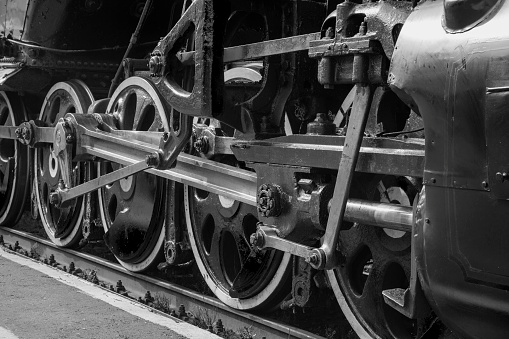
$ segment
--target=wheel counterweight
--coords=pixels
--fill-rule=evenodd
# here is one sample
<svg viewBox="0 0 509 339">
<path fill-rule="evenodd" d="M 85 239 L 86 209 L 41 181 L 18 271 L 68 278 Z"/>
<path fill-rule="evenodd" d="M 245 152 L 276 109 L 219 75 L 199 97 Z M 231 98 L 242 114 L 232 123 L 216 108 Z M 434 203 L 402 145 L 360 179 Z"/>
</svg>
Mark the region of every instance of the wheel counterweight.
<svg viewBox="0 0 509 339">
<path fill-rule="evenodd" d="M 53 151 L 53 145 L 49 144 L 35 150 L 34 165 L 34 176 L 37 204 L 42 223 L 48 236 L 57 246 L 68 247 L 76 244 L 82 237 L 82 223 L 85 205 L 83 196 L 77 199 L 65 208 L 58 208 L 51 204 L 50 194 L 57 189 L 63 178 L 61 166 Z M 39 117 L 47 126 L 55 126 L 59 119 L 63 118 L 67 113 L 85 113 L 94 99 L 89 89 L 82 81 L 76 80 L 57 83 L 50 89 L 44 100 Z M 73 163 L 70 169 L 71 185 L 75 186 L 85 181 L 85 168 L 83 163 Z"/>
<path fill-rule="evenodd" d="M 26 198 L 29 193 L 29 152 L 26 146 L 24 146 L 12 139 L 0 139 L 0 225 L 5 226 L 14 226 L 22 215 Z M 0 125 L 5 126 L 16 126 L 27 119 L 26 113 L 22 101 L 15 94 L 3 92 L 0 92 Z"/>
</svg>

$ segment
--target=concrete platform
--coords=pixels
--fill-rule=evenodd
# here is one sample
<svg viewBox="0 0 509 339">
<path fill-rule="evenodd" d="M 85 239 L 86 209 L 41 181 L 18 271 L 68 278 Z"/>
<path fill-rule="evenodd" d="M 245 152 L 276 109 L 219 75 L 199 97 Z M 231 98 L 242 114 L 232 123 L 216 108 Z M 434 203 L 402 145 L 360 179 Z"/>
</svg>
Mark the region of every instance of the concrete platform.
<svg viewBox="0 0 509 339">
<path fill-rule="evenodd" d="M 104 290 L 93 284 L 66 273 L 41 264 L 37 262 L 0 249 L 0 339 L 58 339 L 77 338 L 112 339 L 165 338 L 221 338 L 216 335 L 176 319 L 159 314 L 140 304 Z"/>
</svg>

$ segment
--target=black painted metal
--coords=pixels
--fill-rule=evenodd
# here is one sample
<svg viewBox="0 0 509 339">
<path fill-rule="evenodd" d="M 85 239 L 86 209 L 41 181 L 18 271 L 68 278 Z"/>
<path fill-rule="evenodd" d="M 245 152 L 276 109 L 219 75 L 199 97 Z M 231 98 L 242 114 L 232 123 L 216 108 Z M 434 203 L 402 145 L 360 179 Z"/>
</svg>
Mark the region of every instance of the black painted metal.
<svg viewBox="0 0 509 339">
<path fill-rule="evenodd" d="M 497 29 L 506 22 L 509 11 L 508 2 L 501 3 L 500 8 L 480 25 L 462 33 L 448 34 L 443 27 L 444 8 L 441 3 L 426 2 L 419 6 L 406 22 L 400 35 L 392 62 L 390 84 L 424 119 L 426 139 L 426 162 L 424 172 L 426 191 L 425 207 L 419 223 L 417 256 L 421 278 L 428 299 L 439 316 L 448 326 L 465 338 L 485 337 L 505 338 L 509 330 L 509 300 L 506 295 L 509 288 L 509 264 L 507 260 L 508 219 L 507 190 L 502 174 L 509 159 L 507 155 L 506 110 L 508 99 L 505 89 L 509 82 L 506 64 L 509 56 L 509 49 L 505 43 L 508 31 Z M 453 10 L 446 5 L 446 11 Z"/>
<path fill-rule="evenodd" d="M 221 5 L 219 1 L 199 0 L 193 2 L 172 29 L 160 42 L 152 54 L 152 75 L 157 86 L 170 105 L 183 114 L 212 117 L 217 115 L 222 110 L 223 92 L 223 62 L 222 58 L 223 52 L 222 39 L 225 21 L 223 17 L 227 11 Z M 175 64 L 177 52 L 186 47 L 188 39 L 194 39 L 194 47 L 198 52 L 194 59 L 194 82 L 192 88 L 188 89 L 180 83 L 182 73 Z M 156 58 L 160 58 L 160 66 Z"/>
<path fill-rule="evenodd" d="M 4 225 L 15 224 L 22 215 L 24 207 L 30 188 L 30 153 L 27 147 L 11 139 L 0 139 L 0 225 Z M 15 126 L 21 123 L 26 117 L 26 110 L 20 97 L 10 93 L 0 92 L 0 124 L 2 127 L 7 126 Z"/>
<path fill-rule="evenodd" d="M 295 135 L 284 137 L 274 138 L 261 141 L 256 140 L 250 141 L 233 140 L 232 149 L 237 159 L 248 162 L 261 163 L 267 163 L 317 168 L 338 169 L 345 138 L 340 136 L 322 136 Z M 365 137 L 361 147 L 356 169 L 359 172 L 417 176 L 422 176 L 424 167 L 424 147 L 422 139 L 397 140 L 385 138 L 371 138 Z"/>
<path fill-rule="evenodd" d="M 164 226 L 164 207 L 167 202 L 164 193 L 164 180 L 146 172 L 141 172 L 107 185 L 99 191 L 101 201 L 103 208 L 102 216 L 107 230 L 104 238 L 109 248 L 119 260 L 129 263 L 138 263 L 144 261 L 153 251 L 158 249 L 156 244 Z M 165 107 L 159 97 L 154 91 L 152 85 L 144 79 L 133 77 L 129 86 L 121 85 L 115 92 L 108 107 L 108 114 L 118 121 L 119 129 L 150 132 L 159 132 L 168 131 L 169 125 L 166 115 Z M 105 174 L 121 169 L 118 164 L 105 163 L 100 166 L 99 179 L 104 178 Z"/>
</svg>

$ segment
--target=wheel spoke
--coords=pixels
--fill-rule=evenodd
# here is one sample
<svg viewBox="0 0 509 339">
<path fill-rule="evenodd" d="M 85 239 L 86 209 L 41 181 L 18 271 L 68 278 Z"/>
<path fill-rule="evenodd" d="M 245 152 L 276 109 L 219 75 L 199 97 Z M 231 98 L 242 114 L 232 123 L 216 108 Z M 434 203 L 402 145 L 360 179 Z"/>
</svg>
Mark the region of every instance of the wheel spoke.
<svg viewBox="0 0 509 339">
<path fill-rule="evenodd" d="M 221 236 L 221 231 L 216 227 L 212 236 L 210 250 L 208 255 L 207 253 L 207 260 L 215 272 L 220 272 L 222 266 L 221 257 L 222 257 L 220 248 Z M 216 275 L 216 278 L 221 280 L 221 281 L 225 282 L 222 275 Z"/>
</svg>

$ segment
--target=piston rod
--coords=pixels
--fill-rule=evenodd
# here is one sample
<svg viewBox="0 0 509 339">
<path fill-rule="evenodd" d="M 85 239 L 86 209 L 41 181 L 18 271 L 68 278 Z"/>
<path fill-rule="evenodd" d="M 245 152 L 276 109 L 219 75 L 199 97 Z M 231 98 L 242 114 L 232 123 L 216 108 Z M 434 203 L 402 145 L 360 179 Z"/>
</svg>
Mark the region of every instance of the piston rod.
<svg viewBox="0 0 509 339">
<path fill-rule="evenodd" d="M 404 206 L 393 204 L 374 202 L 356 199 L 348 199 L 344 215 L 344 221 L 355 222 L 368 225 L 408 232 L 411 232 L 413 221 L 413 208 L 409 206 Z M 255 235 L 251 237 L 252 244 L 260 249 L 265 248 L 274 248 L 303 258 L 309 263 L 314 263 L 320 259 L 316 251 L 323 251 L 319 248 L 314 248 L 287 240 L 278 236 L 275 226 L 259 226 Z"/>
<path fill-rule="evenodd" d="M 354 222 L 374 226 L 402 231 L 411 232 L 413 220 L 413 207 L 386 203 L 382 203 L 367 201 L 356 199 L 349 199 L 346 208 L 344 218 L 345 221 Z"/>
</svg>

